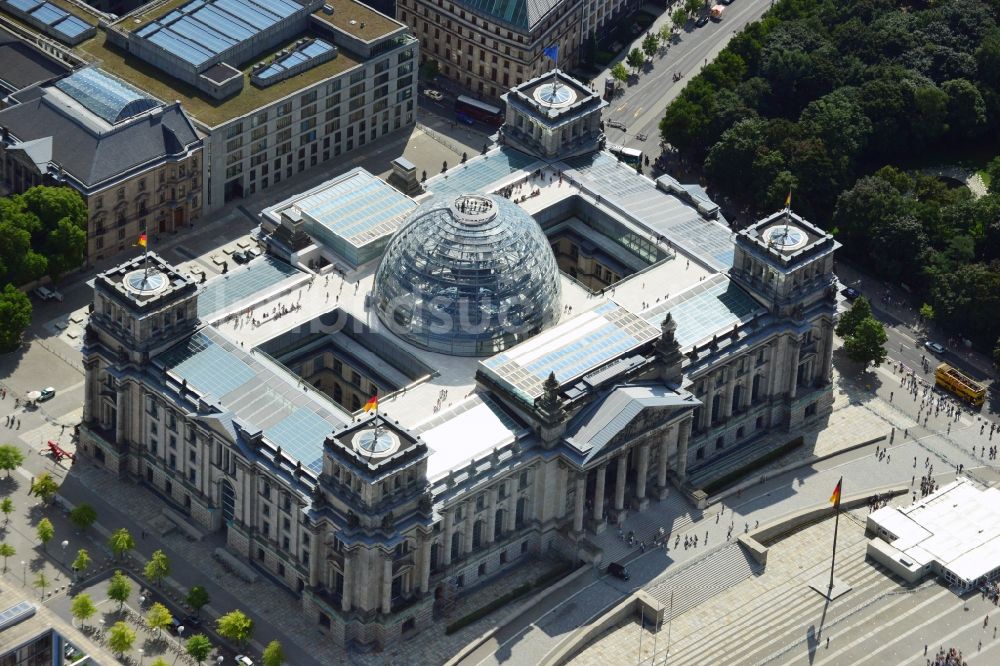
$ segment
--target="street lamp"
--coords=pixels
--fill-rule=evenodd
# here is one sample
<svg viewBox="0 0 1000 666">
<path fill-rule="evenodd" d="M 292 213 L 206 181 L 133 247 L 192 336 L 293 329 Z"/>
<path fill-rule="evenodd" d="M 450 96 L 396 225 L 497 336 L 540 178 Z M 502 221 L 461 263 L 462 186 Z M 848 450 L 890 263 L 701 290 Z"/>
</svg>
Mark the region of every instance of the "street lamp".
<svg viewBox="0 0 1000 666">
<path fill-rule="evenodd" d="M 138 648 L 139 660 L 139 664 L 141 665 L 142 664 L 144 651 L 143 648 Z"/>
<path fill-rule="evenodd" d="M 183 625 L 179 625 L 177 628 L 178 637 L 182 639 L 185 628 Z"/>
<path fill-rule="evenodd" d="M 66 567 L 66 550 L 69 544 L 69 540 L 63 540 L 60 545 L 61 545 L 63 555 L 62 556 L 62 565 Z"/>
<path fill-rule="evenodd" d="M 223 655 L 219 655 L 217 658 L 217 662 L 218 664 L 222 664 L 224 660 L 224 656 Z"/>
<path fill-rule="evenodd" d="M 146 598 L 145 596 L 140 596 L 139 598 L 139 602 L 140 608 L 143 608 L 144 604 L 145 604 Z"/>
</svg>

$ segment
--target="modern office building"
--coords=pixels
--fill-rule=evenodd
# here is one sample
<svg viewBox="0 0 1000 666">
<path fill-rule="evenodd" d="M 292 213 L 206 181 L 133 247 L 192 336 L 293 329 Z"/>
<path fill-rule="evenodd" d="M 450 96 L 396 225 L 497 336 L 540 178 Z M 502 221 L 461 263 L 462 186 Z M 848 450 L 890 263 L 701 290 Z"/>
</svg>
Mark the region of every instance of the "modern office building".
<svg viewBox="0 0 1000 666">
<path fill-rule="evenodd" d="M 515 89 L 499 145 L 425 182 L 428 192 L 409 204 L 358 169 L 264 212 L 261 235 L 272 252 L 198 287 L 156 255 L 136 258 L 98 276 L 84 343 L 85 399 L 79 451 L 123 477 L 146 485 L 202 529 L 223 531 L 230 549 L 300 595 L 306 617 L 338 643 L 385 644 L 431 621 L 433 607 L 470 585 L 505 572 L 527 553 L 558 553 L 570 559 L 594 557 L 590 539 L 630 511 L 643 511 L 675 489 L 691 497 L 699 494 L 689 480 L 731 460 L 765 454 L 797 437 L 800 428 L 828 416 L 832 406 L 830 368 L 836 300 L 833 237 L 785 209 L 734 235 L 702 188 L 664 177 L 653 181 L 600 148 L 600 101 L 584 85 L 550 73 Z"/>
<path fill-rule="evenodd" d="M 84 200 L 88 212 L 86 261 L 102 260 L 132 247 L 144 231 L 151 237 L 184 229 L 199 219 L 202 209 L 202 141 L 179 102 L 165 103 L 98 68 L 87 67 L 47 84 L 30 86 L 7 97 L 7 108 L 0 110 L 0 178 L 12 192 L 22 192 L 35 185 L 66 185 L 76 190 Z"/>
<path fill-rule="evenodd" d="M 414 100 L 418 44 L 406 26 L 354 0 L 275 0 L 192 0 L 188 2 L 149 3 L 103 27 L 94 38 L 79 44 L 77 50 L 123 79 L 160 100 L 179 100 L 203 137 L 204 157 L 201 167 L 205 193 L 202 202 L 205 213 L 220 209 L 226 202 L 268 188 L 296 174 L 363 147 L 382 136 L 411 126 L 415 121 Z"/>
<path fill-rule="evenodd" d="M 69 625 L 43 605 L 27 597 L 23 590 L 18 588 L 4 580 L 0 580 L 0 664 L 7 666 L 62 666 L 72 664 L 112 664 L 115 660 L 112 654 L 92 641 L 74 626 Z M 27 576 L 26 563 L 22 562 L 23 574 Z M 15 570 L 12 562 L 11 571 Z"/>
</svg>

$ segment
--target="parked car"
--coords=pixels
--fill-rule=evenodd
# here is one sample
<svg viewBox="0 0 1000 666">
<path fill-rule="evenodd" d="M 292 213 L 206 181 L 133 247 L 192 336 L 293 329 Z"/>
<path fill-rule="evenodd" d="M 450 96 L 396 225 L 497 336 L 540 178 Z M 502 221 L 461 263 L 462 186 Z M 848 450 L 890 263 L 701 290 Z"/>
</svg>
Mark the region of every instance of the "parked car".
<svg viewBox="0 0 1000 666">
<path fill-rule="evenodd" d="M 696 19 L 695 24 L 697 27 L 701 27 L 707 24 L 710 20 L 708 14 L 702 14 Z"/>
<path fill-rule="evenodd" d="M 853 301 L 860 297 L 861 293 L 855 289 L 851 287 L 846 287 L 839 292 L 849 301 Z"/>
<path fill-rule="evenodd" d="M 607 123 L 608 126 L 625 131 L 627 130 L 627 126 L 623 123 L 619 121 L 613 120 L 608 120 Z"/>
<path fill-rule="evenodd" d="M 253 666 L 254 662 L 248 656 L 242 655 L 238 655 L 235 659 L 236 663 L 240 666 Z"/>
<path fill-rule="evenodd" d="M 32 291 L 33 294 L 41 300 L 46 301 L 55 299 L 53 293 L 48 287 L 43 286 L 39 286 Z"/>
<path fill-rule="evenodd" d="M 43 402 L 51 399 L 55 396 L 56 392 L 53 387 L 46 387 L 40 391 L 40 395 L 38 399 L 39 402 Z"/>
<path fill-rule="evenodd" d="M 946 353 L 946 348 L 938 342 L 929 341 L 929 340 L 924 343 L 925 348 L 937 355 L 942 355 Z"/>
<path fill-rule="evenodd" d="M 629 580 L 630 576 L 628 569 L 623 564 L 616 562 L 608 564 L 607 573 L 616 577 L 622 580 Z"/>
<path fill-rule="evenodd" d="M 425 89 L 424 92 L 425 96 L 434 101 L 441 101 L 444 99 L 444 95 L 439 91 L 432 89 Z"/>
</svg>

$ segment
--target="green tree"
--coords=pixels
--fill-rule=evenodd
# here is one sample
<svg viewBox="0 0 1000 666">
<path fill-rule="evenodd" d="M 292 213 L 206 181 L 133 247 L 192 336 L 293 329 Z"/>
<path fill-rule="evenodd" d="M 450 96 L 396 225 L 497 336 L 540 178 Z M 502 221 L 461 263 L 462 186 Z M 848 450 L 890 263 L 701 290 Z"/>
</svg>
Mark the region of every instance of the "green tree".
<svg viewBox="0 0 1000 666">
<path fill-rule="evenodd" d="M 77 572 L 78 575 L 82 576 L 91 565 L 91 559 L 87 550 L 80 548 L 72 564 L 73 570 Z"/>
<path fill-rule="evenodd" d="M 234 641 L 238 643 L 242 646 L 251 638 L 254 626 L 252 620 L 246 614 L 239 610 L 234 610 L 218 618 L 217 623 L 217 631 L 220 636 Z"/>
<path fill-rule="evenodd" d="M 935 317 L 935 313 L 933 307 L 927 303 L 923 303 L 919 309 L 919 313 L 921 318 L 928 322 L 933 321 Z"/>
<path fill-rule="evenodd" d="M 658 33 L 659 37 L 659 42 L 661 50 L 667 48 L 673 35 L 673 29 L 671 25 L 667 23 L 661 25 Z"/>
<path fill-rule="evenodd" d="M 861 321 L 872 316 L 872 311 L 871 306 L 866 297 L 860 295 L 853 303 L 850 309 L 846 312 L 842 314 L 840 319 L 835 328 L 835 333 L 840 337 L 845 338 L 854 333 Z"/>
<path fill-rule="evenodd" d="M 687 23 L 690 13 L 683 8 L 679 8 L 674 10 L 671 16 L 671 24 L 673 29 L 680 29 Z"/>
<path fill-rule="evenodd" d="M 33 247 L 48 258 L 48 271 L 54 280 L 58 279 L 59 275 L 82 264 L 85 258 L 87 209 L 84 201 L 77 191 L 69 187 L 36 186 L 29 189 L 22 196 L 26 212 L 36 218 L 38 222 L 33 237 Z"/>
<path fill-rule="evenodd" d="M 117 559 L 121 559 L 127 553 L 135 548 L 135 543 L 134 539 L 130 533 L 126 528 L 120 528 L 109 536 L 109 544 Z"/>
<path fill-rule="evenodd" d="M 118 569 L 109 580 L 107 594 L 110 599 L 118 602 L 120 611 L 131 594 L 132 584 L 128 577 L 124 575 L 122 571 Z"/>
<path fill-rule="evenodd" d="M 7 569 L 7 562 L 8 558 L 16 554 L 16 550 L 13 545 L 4 542 L 0 542 L 0 555 L 3 559 L 3 572 L 6 573 Z"/>
<path fill-rule="evenodd" d="M 157 657 L 151 664 L 150 666 L 170 666 L 170 664 L 167 660 L 162 657 Z"/>
<path fill-rule="evenodd" d="M 627 65 L 637 72 L 645 64 L 645 57 L 642 51 L 638 48 L 633 48 L 627 55 L 626 59 Z"/>
<path fill-rule="evenodd" d="M 199 664 L 203 663 L 208 657 L 212 649 L 212 644 L 204 634 L 200 633 L 191 636 L 186 642 L 185 647 L 187 654 Z"/>
<path fill-rule="evenodd" d="M 285 658 L 282 647 L 280 642 L 276 640 L 272 640 L 266 647 L 262 656 L 263 666 L 282 666 L 285 662 Z"/>
<path fill-rule="evenodd" d="M 699 11 L 704 5 L 703 0 L 685 0 L 684 8 L 688 14 L 693 14 Z"/>
<path fill-rule="evenodd" d="M 173 621 L 173 617 L 169 610 L 166 606 L 158 602 L 154 602 L 150 608 L 147 614 L 146 620 L 149 627 L 157 631 L 157 636 L 159 636 L 162 629 L 171 625 Z"/>
<path fill-rule="evenodd" d="M 154 585 L 158 585 L 170 574 L 170 564 L 168 559 L 163 550 L 159 549 L 153 552 L 151 557 L 144 567 L 144 574 Z"/>
<path fill-rule="evenodd" d="M 3 498 L 3 500 L 0 500 L 0 510 L 4 515 L 4 524 L 9 523 L 9 518 L 10 514 L 14 512 L 14 505 L 12 499 L 8 497 Z"/>
<path fill-rule="evenodd" d="M 74 618 L 80 621 L 81 625 L 93 616 L 98 611 L 90 596 L 87 592 L 82 592 L 73 597 L 71 604 L 71 612 Z"/>
<path fill-rule="evenodd" d="M 961 137 L 973 138 L 981 134 L 987 128 L 987 113 L 986 104 L 978 88 L 971 81 L 962 78 L 946 81 L 942 84 L 941 88 L 948 98 L 948 124 L 951 132 Z"/>
<path fill-rule="evenodd" d="M 210 596 L 206 589 L 202 586 L 196 585 L 189 590 L 186 596 L 186 603 L 195 610 L 196 615 L 200 613 L 201 609 L 210 602 Z"/>
<path fill-rule="evenodd" d="M 647 58 L 651 59 L 656 54 L 659 49 L 659 32 L 650 32 L 647 33 L 642 42 L 642 49 Z"/>
<path fill-rule="evenodd" d="M 845 350 L 849 358 L 854 361 L 865 365 L 872 364 L 877 368 L 886 360 L 887 356 L 885 345 L 887 341 L 887 336 L 883 324 L 873 317 L 869 316 L 859 322 L 853 333 L 846 337 L 844 343 Z"/>
<path fill-rule="evenodd" d="M 6 284 L 0 294 L 0 352 L 9 352 L 14 350 L 20 345 L 23 333 L 31 323 L 32 307 L 30 301 L 26 295 L 11 284 Z"/>
<path fill-rule="evenodd" d="M 617 62 L 612 67 L 610 71 L 612 78 L 622 85 L 628 81 L 629 75 L 625 66 L 621 62 Z"/>
<path fill-rule="evenodd" d="M 39 571 L 34 578 L 33 581 L 34 586 L 40 589 L 41 597 L 44 598 L 46 588 L 50 586 L 51 582 L 47 577 L 43 571 Z"/>
<path fill-rule="evenodd" d="M 988 164 L 985 170 L 989 179 L 989 193 L 1000 194 L 1000 156 L 993 158 Z"/>
<path fill-rule="evenodd" d="M 54 526 L 48 518 L 42 518 L 36 526 L 36 535 L 43 548 L 43 551 L 46 551 L 48 542 L 54 537 Z"/>
<path fill-rule="evenodd" d="M 0 470 L 5 470 L 9 479 L 11 472 L 15 470 L 23 464 L 24 460 L 24 456 L 19 446 L 7 444 L 8 445 L 0 445 Z"/>
<path fill-rule="evenodd" d="M 108 647 L 121 658 L 125 653 L 131 650 L 136 639 L 136 633 L 125 621 L 119 621 L 110 627 L 108 635 Z"/>
<path fill-rule="evenodd" d="M 36 476 L 30 488 L 30 494 L 41 499 L 43 503 L 48 504 L 59 488 L 58 484 L 48 472 L 43 472 Z"/>
<path fill-rule="evenodd" d="M 85 530 L 91 526 L 96 520 L 97 516 L 96 511 L 91 505 L 82 502 L 71 510 L 69 516 L 70 520 L 77 529 L 81 530 Z"/>
</svg>

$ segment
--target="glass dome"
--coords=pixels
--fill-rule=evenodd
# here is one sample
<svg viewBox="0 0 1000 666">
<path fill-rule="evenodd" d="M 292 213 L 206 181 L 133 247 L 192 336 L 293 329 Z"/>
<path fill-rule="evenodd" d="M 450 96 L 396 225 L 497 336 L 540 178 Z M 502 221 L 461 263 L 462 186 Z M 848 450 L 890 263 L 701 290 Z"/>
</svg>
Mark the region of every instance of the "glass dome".
<svg viewBox="0 0 1000 666">
<path fill-rule="evenodd" d="M 557 319 L 561 310 L 560 277 L 555 258 L 547 239 L 534 219 L 517 205 L 501 197 L 490 195 L 462 195 L 448 200 L 434 199 L 418 208 L 391 239 L 376 273 L 374 288 L 375 305 L 381 321 L 400 337 L 421 348 L 452 355 L 481 356 L 494 354 L 523 341 Z"/>
</svg>

